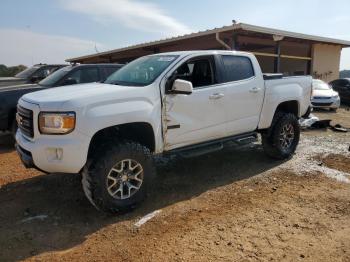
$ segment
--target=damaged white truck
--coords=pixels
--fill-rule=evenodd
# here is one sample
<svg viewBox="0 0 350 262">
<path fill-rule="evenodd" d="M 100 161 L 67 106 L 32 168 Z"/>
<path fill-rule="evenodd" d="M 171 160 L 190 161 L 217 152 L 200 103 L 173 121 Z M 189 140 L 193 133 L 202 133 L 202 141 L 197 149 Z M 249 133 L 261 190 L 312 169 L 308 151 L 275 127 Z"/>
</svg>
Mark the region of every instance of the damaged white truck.
<svg viewBox="0 0 350 262">
<path fill-rule="evenodd" d="M 153 156 L 159 154 L 178 154 L 188 157 L 219 150 L 228 144 L 241 145 L 255 141 L 260 132 L 264 151 L 273 158 L 281 159 L 290 158 L 298 146 L 300 132 L 298 119 L 306 113 L 310 104 L 312 78 L 308 76 L 292 77 L 285 78 L 280 75 L 263 75 L 257 60 L 253 54 L 233 51 L 186 51 L 149 55 L 138 59 L 128 64 L 108 78 L 107 83 L 97 83 L 60 87 L 28 94 L 22 97 L 18 104 L 17 120 L 19 128 L 16 135 L 17 144 L 16 148 L 25 166 L 29 168 L 36 168 L 48 173 L 81 173 L 83 189 L 91 203 L 98 209 L 109 212 L 115 212 L 131 208 L 143 200 L 155 174 Z"/>
</svg>

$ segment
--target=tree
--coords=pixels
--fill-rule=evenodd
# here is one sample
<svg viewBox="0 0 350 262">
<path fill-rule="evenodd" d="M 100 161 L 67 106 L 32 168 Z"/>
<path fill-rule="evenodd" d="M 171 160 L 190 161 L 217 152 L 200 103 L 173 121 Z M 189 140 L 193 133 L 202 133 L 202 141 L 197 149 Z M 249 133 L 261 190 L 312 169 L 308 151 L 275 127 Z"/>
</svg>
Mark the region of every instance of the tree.
<svg viewBox="0 0 350 262">
<path fill-rule="evenodd" d="M 18 73 L 26 69 L 27 67 L 23 65 L 14 66 L 10 67 L 8 67 L 2 64 L 0 64 L 0 77 L 12 77 L 14 76 Z"/>
</svg>

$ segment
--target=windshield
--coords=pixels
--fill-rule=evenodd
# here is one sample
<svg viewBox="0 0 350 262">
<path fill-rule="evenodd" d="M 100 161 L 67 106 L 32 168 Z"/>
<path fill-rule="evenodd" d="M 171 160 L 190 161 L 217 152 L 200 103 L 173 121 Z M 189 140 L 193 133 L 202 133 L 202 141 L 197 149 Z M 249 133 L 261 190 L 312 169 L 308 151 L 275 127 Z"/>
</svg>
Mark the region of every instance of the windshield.
<svg viewBox="0 0 350 262">
<path fill-rule="evenodd" d="M 15 75 L 15 77 L 20 78 L 26 79 L 27 78 L 32 74 L 38 69 L 41 67 L 35 66 L 32 67 L 28 68 L 21 72 Z"/>
<path fill-rule="evenodd" d="M 316 90 L 330 90 L 331 88 L 327 83 L 321 80 L 313 80 L 313 89 Z"/>
<path fill-rule="evenodd" d="M 40 80 L 39 85 L 47 87 L 51 87 L 53 86 L 64 77 L 67 73 L 71 71 L 73 67 L 71 66 L 67 66 L 65 67 L 64 67 L 51 74 L 47 77 L 41 81 Z"/>
<path fill-rule="evenodd" d="M 126 65 L 116 72 L 109 77 L 104 83 L 112 84 L 128 86 L 145 86 L 151 84 L 171 63 L 179 56 L 171 55 L 151 55 L 153 56 L 148 56 L 137 59 Z"/>
</svg>

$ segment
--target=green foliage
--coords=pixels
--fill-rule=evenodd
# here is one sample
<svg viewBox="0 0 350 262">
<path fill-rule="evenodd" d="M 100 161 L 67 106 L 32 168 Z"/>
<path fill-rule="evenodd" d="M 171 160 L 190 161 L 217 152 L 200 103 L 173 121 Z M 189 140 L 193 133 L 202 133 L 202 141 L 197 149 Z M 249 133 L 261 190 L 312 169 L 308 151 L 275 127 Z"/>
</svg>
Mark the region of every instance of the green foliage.
<svg viewBox="0 0 350 262">
<path fill-rule="evenodd" d="M 16 75 L 18 73 L 26 69 L 27 67 L 23 65 L 14 66 L 12 67 L 8 67 L 2 64 L 0 64 L 0 77 L 12 77 Z"/>
</svg>

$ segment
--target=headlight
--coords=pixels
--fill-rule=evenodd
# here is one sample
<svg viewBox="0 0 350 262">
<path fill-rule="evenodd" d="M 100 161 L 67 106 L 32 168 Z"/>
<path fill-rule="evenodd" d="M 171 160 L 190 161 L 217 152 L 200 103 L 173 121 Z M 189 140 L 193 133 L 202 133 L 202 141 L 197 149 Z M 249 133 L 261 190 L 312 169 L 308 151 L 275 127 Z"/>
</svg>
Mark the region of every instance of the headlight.
<svg viewBox="0 0 350 262">
<path fill-rule="evenodd" d="M 69 133 L 73 131 L 75 127 L 76 118 L 74 112 L 60 113 L 43 112 L 39 114 L 39 129 L 40 133 L 45 134 L 65 134 Z"/>
</svg>

